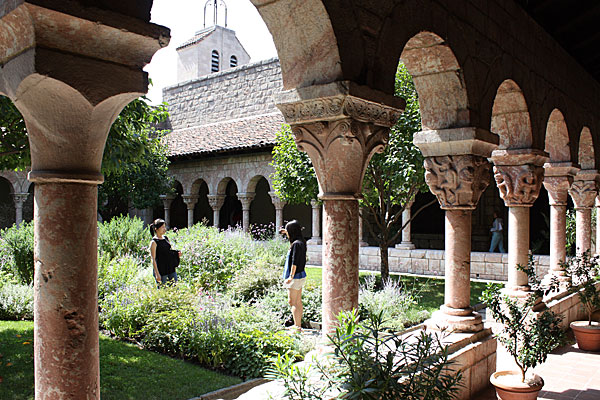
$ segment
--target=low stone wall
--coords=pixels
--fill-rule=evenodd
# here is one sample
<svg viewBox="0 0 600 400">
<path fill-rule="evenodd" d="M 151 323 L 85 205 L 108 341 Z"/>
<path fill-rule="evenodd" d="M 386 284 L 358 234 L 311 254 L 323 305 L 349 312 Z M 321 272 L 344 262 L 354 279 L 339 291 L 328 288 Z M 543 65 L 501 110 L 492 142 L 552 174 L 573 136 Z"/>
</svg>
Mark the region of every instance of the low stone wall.
<svg viewBox="0 0 600 400">
<path fill-rule="evenodd" d="M 389 264 L 391 272 L 402 273 L 410 273 L 422 275 L 444 276 L 444 250 L 431 250 L 423 249 L 405 250 L 389 248 Z M 508 253 L 501 253 L 471 252 L 471 277 L 477 279 L 500 280 L 507 280 Z M 379 247 L 361 247 L 359 255 L 360 269 L 376 271 L 380 270 Z M 322 246 L 309 244 L 307 249 L 308 265 L 322 265 Z M 549 256 L 534 255 L 534 261 L 536 266 L 536 273 L 541 277 L 547 273 L 549 268 Z"/>
</svg>

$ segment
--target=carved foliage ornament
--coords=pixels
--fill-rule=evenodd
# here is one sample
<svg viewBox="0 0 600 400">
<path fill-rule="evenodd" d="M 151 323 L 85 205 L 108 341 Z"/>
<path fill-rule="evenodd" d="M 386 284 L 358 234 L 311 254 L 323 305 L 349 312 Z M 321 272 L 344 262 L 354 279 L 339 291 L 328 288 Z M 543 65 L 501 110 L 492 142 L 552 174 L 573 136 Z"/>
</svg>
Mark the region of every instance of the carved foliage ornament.
<svg viewBox="0 0 600 400">
<path fill-rule="evenodd" d="M 383 151 L 388 141 L 389 133 L 389 128 L 347 118 L 346 119 L 293 125 L 292 130 L 295 136 L 296 143 L 299 149 L 308 153 L 315 169 L 322 192 L 331 193 L 360 193 L 364 172 L 367 164 L 374 153 Z"/>
<path fill-rule="evenodd" d="M 286 121 L 290 124 L 304 123 L 314 121 L 323 121 L 343 117 L 349 117 L 360 121 L 373 123 L 379 125 L 389 127 L 394 126 L 400 115 L 400 111 L 394 108 L 355 97 L 346 95 L 313 99 L 301 102 L 282 104 L 277 105 L 282 112 Z"/>
<path fill-rule="evenodd" d="M 575 180 L 568 191 L 571 196 L 575 205 L 575 208 L 590 208 L 594 207 L 596 197 L 598 193 L 596 182 L 592 180 Z"/>
<path fill-rule="evenodd" d="M 209 195 L 207 196 L 209 204 L 213 210 L 216 209 L 220 209 L 224 203 L 225 197 L 224 195 Z"/>
<path fill-rule="evenodd" d="M 565 206 L 567 205 L 568 193 L 569 188 L 573 180 L 572 176 L 545 176 L 544 179 L 543 184 L 547 191 L 549 196 L 549 205 Z"/>
<path fill-rule="evenodd" d="M 543 181 L 543 176 L 544 172 L 543 167 L 528 164 L 522 165 L 510 165 L 494 166 L 494 178 L 500 193 L 500 197 L 504 200 L 506 206 L 531 206 L 537 198 Z"/>
<path fill-rule="evenodd" d="M 475 209 L 481 195 L 488 185 L 490 181 L 491 173 L 491 166 L 486 158 L 473 155 L 456 155 L 452 156 L 446 156 L 426 157 L 424 164 L 426 170 L 425 175 L 425 179 L 431 191 L 437 198 L 442 209 Z"/>
</svg>

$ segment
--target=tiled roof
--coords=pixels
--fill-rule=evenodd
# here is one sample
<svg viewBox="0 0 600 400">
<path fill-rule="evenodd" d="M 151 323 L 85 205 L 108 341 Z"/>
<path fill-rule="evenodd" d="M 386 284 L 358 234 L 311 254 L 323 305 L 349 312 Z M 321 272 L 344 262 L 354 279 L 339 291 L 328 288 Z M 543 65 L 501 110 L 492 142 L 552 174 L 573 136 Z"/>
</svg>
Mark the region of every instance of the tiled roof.
<svg viewBox="0 0 600 400">
<path fill-rule="evenodd" d="M 188 40 L 177 47 L 177 50 L 181 49 L 201 41 L 216 29 L 216 26 L 213 26 L 206 28 L 199 31 L 195 33 L 194 37 Z"/>
<path fill-rule="evenodd" d="M 168 157 L 188 156 L 252 149 L 268 148 L 275 144 L 275 137 L 284 122 L 283 116 L 279 113 L 265 115 L 255 116 L 246 118 L 221 122 L 177 130 L 173 131 L 164 137 L 168 146 Z"/>
</svg>

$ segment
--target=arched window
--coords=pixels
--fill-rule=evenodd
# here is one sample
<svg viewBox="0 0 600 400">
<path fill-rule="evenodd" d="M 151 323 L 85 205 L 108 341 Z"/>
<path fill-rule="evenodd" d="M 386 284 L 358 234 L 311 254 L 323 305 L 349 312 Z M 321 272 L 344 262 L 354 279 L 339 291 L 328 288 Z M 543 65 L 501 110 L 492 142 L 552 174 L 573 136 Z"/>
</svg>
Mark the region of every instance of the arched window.
<svg viewBox="0 0 600 400">
<path fill-rule="evenodd" d="M 214 50 L 212 51 L 211 62 L 211 72 L 218 72 L 219 70 L 219 55 L 218 51 Z"/>
<path fill-rule="evenodd" d="M 236 56 L 234 55 L 233 54 L 230 58 L 230 67 L 232 67 L 232 68 L 237 66 L 238 61 Z"/>
</svg>

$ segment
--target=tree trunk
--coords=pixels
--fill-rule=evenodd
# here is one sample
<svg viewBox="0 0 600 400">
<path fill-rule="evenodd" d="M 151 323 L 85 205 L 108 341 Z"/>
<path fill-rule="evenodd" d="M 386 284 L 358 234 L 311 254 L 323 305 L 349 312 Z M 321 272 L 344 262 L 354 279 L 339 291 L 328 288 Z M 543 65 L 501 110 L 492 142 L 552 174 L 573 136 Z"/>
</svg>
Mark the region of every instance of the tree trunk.
<svg viewBox="0 0 600 400">
<path fill-rule="evenodd" d="M 381 241 L 379 245 L 380 251 L 380 267 L 382 282 L 382 284 L 384 284 L 388 281 L 389 277 L 389 267 L 388 248 L 387 244 L 381 243 Z"/>
</svg>

